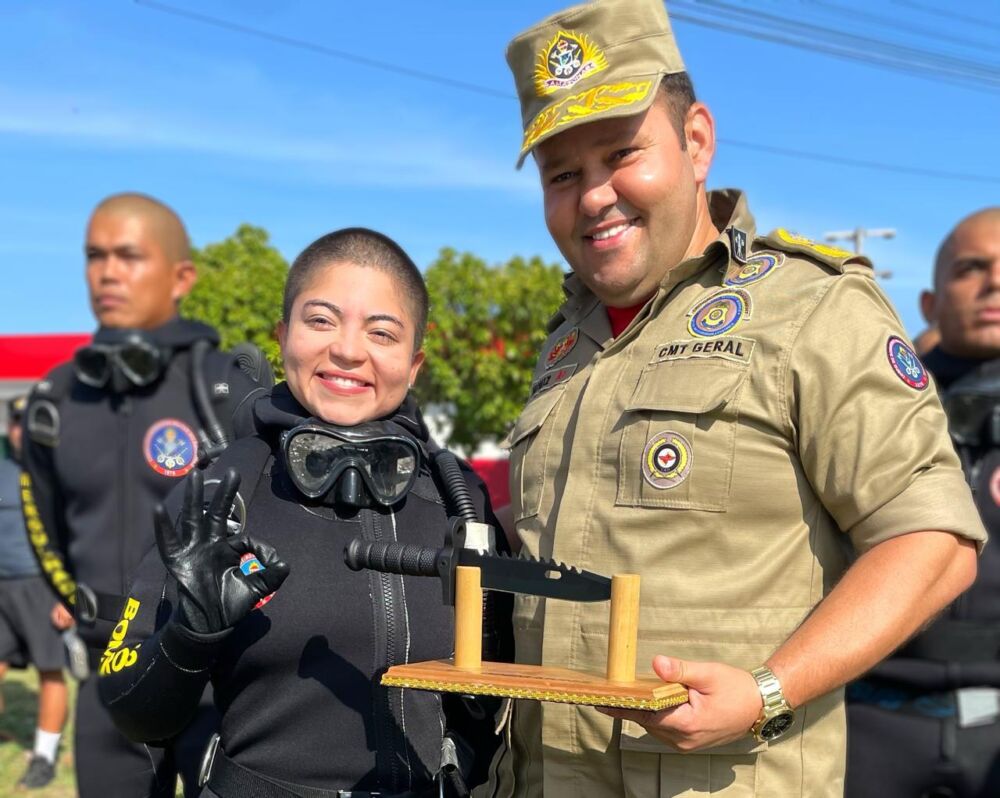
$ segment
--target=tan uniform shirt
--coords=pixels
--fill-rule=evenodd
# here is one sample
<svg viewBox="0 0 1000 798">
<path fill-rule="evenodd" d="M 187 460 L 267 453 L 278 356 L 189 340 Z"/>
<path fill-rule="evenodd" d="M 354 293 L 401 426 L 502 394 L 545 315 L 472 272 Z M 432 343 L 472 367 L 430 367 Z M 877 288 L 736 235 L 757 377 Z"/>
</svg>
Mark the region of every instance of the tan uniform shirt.
<svg viewBox="0 0 1000 798">
<path fill-rule="evenodd" d="M 949 438 L 938 398 L 866 260 L 780 232 L 758 239 L 745 200 L 737 191 L 710 194 L 713 221 L 725 232 L 699 256 L 669 272 L 653 300 L 615 340 L 603 306 L 572 276 L 567 282 L 568 298 L 541 356 L 530 399 L 510 435 L 512 506 L 525 551 L 607 574 L 636 572 L 643 577 L 637 667 L 647 675 L 657 653 L 751 669 L 765 662 L 831 588 L 847 566 L 845 531 L 857 552 L 906 532 L 936 528 L 980 541 L 986 537 Z M 799 708 L 794 733 L 768 746 L 750 738 L 701 753 L 678 754 L 630 722 L 618 723 L 588 707 L 521 701 L 514 707 L 509 752 L 495 761 L 493 780 L 483 794 L 530 796 L 840 796 L 844 787 L 845 729 L 841 690 Z M 518 596 L 514 618 L 518 660 L 604 672 L 609 607 Z"/>
</svg>

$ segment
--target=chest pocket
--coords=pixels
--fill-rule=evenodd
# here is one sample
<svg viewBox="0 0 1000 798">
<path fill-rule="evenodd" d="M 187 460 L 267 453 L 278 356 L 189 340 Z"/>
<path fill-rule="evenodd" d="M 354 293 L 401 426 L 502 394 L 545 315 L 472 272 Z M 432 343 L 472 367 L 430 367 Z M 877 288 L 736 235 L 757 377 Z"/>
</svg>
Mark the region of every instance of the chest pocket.
<svg viewBox="0 0 1000 798">
<path fill-rule="evenodd" d="M 748 363 L 706 360 L 688 360 L 651 364 L 645 368 L 624 412 L 616 505 L 725 512 L 728 507 L 741 394 L 748 375 Z"/>
<path fill-rule="evenodd" d="M 546 481 L 546 464 L 549 458 L 549 449 L 553 434 L 554 425 L 546 422 L 562 398 L 566 385 L 558 385 L 537 395 L 528 402 L 507 438 L 501 443 L 501 447 L 510 450 L 510 479 L 514 519 L 517 521 L 538 514 Z"/>
</svg>

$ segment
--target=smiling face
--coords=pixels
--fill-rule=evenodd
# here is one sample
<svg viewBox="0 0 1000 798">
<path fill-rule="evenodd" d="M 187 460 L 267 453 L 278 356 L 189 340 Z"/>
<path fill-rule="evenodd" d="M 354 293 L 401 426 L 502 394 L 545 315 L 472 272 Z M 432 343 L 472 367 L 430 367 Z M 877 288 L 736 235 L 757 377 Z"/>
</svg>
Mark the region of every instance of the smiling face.
<svg viewBox="0 0 1000 798">
<path fill-rule="evenodd" d="M 279 324 L 279 335 L 288 385 L 293 395 L 312 415 L 329 423 L 350 426 L 386 416 L 401 404 L 418 373 L 424 358 L 422 351 L 415 351 L 415 322 L 413 312 L 391 274 L 385 271 L 348 262 L 337 262 L 319 270 L 294 299 L 288 321 Z"/>
<path fill-rule="evenodd" d="M 555 242 L 575 273 L 607 306 L 628 308 L 650 297 L 668 271 L 687 258 L 699 254 L 718 233 L 710 220 L 704 186 L 714 150 L 714 124 L 706 106 L 695 103 L 686 115 L 683 147 L 665 101 L 658 100 L 643 114 L 582 124 L 542 142 L 535 151 L 544 193 L 546 223 Z"/>
</svg>

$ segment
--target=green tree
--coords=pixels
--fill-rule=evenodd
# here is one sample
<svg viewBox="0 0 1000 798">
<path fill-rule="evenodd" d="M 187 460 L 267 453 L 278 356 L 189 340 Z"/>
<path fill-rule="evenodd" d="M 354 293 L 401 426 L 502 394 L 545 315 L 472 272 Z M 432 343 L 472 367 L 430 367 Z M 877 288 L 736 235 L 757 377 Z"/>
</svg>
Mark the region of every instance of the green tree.
<svg viewBox="0 0 1000 798">
<path fill-rule="evenodd" d="M 442 405 L 452 427 L 448 443 L 474 448 L 483 440 L 503 438 L 528 397 L 533 369 L 546 336 L 546 323 L 563 300 L 561 267 L 546 264 L 538 257 L 526 260 L 517 256 L 505 264 L 491 267 L 471 253 L 458 253 L 446 247 L 425 274 L 431 304 L 430 321 L 424 346 L 427 358 L 415 391 L 422 404 Z"/>
<path fill-rule="evenodd" d="M 198 268 L 199 279 L 190 295 L 183 300 L 180 310 L 184 316 L 203 321 L 219 329 L 223 348 L 230 348 L 243 341 L 252 342 L 263 350 L 280 380 L 283 373 L 279 349 L 275 334 L 276 325 L 280 319 L 283 293 L 288 266 L 281 254 L 270 244 L 268 234 L 264 229 L 243 223 L 232 236 L 194 251 L 193 259 Z"/>
</svg>

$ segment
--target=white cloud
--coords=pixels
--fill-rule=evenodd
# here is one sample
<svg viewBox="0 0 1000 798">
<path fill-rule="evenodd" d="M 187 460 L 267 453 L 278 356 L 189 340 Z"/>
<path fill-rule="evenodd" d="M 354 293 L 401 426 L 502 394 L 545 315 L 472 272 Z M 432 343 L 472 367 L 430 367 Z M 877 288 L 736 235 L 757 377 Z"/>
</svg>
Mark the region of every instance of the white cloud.
<svg viewBox="0 0 1000 798">
<path fill-rule="evenodd" d="M 365 129 L 361 122 L 366 116 L 346 108 L 338 109 L 336 118 L 353 121 L 331 130 L 318 129 L 308 136 L 264 125 L 259 114 L 251 120 L 234 120 L 227 124 L 155 110 L 121 109 L 100 100 L 40 93 L 14 93 L 0 88 L 0 133 L 57 140 L 97 148 L 171 151 L 223 159 L 266 163 L 293 168 L 298 179 L 339 185 L 488 190 L 533 197 L 537 194 L 537 179 L 531 170 L 516 172 L 513 166 L 514 156 L 503 160 L 483 157 L 442 133 L 407 128 L 405 118 L 399 115 L 382 130 Z"/>
</svg>

